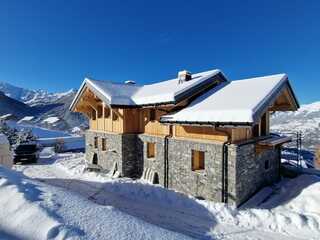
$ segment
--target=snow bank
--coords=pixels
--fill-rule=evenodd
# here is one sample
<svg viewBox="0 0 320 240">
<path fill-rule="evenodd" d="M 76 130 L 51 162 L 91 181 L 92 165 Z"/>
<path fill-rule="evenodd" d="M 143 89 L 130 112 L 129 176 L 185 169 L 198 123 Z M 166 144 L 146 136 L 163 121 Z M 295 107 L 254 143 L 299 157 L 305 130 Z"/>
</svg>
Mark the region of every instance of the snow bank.
<svg viewBox="0 0 320 240">
<path fill-rule="evenodd" d="M 195 228 L 192 232 L 197 232 L 201 228 L 211 232 L 215 222 L 217 222 L 217 226 L 229 226 L 230 229 L 234 228 L 247 229 L 264 232 L 264 231 L 290 236 L 294 238 L 309 239 L 320 239 L 320 178 L 312 175 L 302 175 L 294 179 L 284 179 L 277 186 L 264 189 L 251 200 L 250 208 L 237 209 L 223 204 L 200 200 L 194 198 L 171 190 L 168 190 L 156 185 L 152 185 L 140 180 L 135 181 L 128 179 L 111 179 L 97 173 L 83 173 L 85 161 L 81 154 L 71 156 L 69 155 L 61 156 L 57 163 L 61 167 L 66 171 L 71 173 L 74 177 L 82 180 L 86 180 L 89 185 L 90 193 L 97 191 L 94 197 L 95 202 L 102 204 L 108 204 L 139 218 L 145 219 L 149 222 L 156 224 L 162 224 L 167 223 L 166 227 L 173 227 L 181 232 L 188 231 L 180 225 L 187 224 Z M 77 183 L 72 188 L 72 184 L 68 186 L 75 191 L 77 191 Z M 161 219 L 155 219 L 158 214 L 161 214 Z"/>
<path fill-rule="evenodd" d="M 11 172 L 0 167 L 0 203 L 1 207 L 0 216 L 0 238 L 9 236 L 13 239 L 53 239 L 51 238 L 61 239 L 69 235 L 69 233 L 73 231 L 73 229 L 66 226 L 62 225 L 58 218 L 54 213 L 49 211 L 42 206 L 41 201 L 45 198 L 49 198 L 46 200 L 50 200 L 50 193 L 43 193 L 38 186 L 27 180 L 22 178 L 17 173 Z"/>
<path fill-rule="evenodd" d="M 157 227 L 122 212 L 112 207 L 98 205 L 72 192 L 29 179 L 18 173 L 0 168 L 0 205 L 5 207 L 1 208 L 0 215 L 0 239 L 24 239 L 28 240 L 57 239 L 119 239 L 119 240 L 140 239 L 189 239 L 186 236 Z"/>
</svg>

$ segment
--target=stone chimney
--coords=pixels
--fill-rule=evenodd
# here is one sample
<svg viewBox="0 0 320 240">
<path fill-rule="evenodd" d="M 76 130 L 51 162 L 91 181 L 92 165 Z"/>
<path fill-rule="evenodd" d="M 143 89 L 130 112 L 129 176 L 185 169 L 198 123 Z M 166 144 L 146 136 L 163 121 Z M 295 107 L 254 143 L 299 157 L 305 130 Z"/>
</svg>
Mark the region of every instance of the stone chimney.
<svg viewBox="0 0 320 240">
<path fill-rule="evenodd" d="M 192 79 L 192 76 L 190 72 L 186 70 L 182 70 L 184 71 L 179 71 L 178 74 L 178 82 L 179 84 Z"/>
</svg>

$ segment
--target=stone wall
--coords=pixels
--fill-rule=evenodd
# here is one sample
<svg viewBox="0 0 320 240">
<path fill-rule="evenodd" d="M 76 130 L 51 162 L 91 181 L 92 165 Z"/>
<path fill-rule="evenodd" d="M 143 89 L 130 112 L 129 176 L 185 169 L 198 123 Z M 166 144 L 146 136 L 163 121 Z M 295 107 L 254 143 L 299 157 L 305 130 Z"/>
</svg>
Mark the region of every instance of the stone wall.
<svg viewBox="0 0 320 240">
<path fill-rule="evenodd" d="M 163 137 L 159 137 L 141 134 L 138 137 L 137 148 L 139 152 L 139 156 L 138 156 L 141 160 L 143 169 L 149 168 L 158 174 L 159 180 L 159 185 L 160 183 L 163 187 L 164 185 L 164 154 L 165 138 Z M 155 143 L 155 153 L 156 153 L 154 158 L 148 158 L 147 155 L 147 144 L 148 142 L 153 143 Z"/>
<path fill-rule="evenodd" d="M 169 187 L 187 194 L 202 198 L 209 199 L 215 201 L 221 201 L 222 175 L 222 143 L 204 142 L 175 139 L 169 139 Z M 205 170 L 192 171 L 192 150 L 204 151 L 205 157 Z"/>
<path fill-rule="evenodd" d="M 271 149 L 267 149 L 260 153 L 256 153 L 255 144 L 248 144 L 250 145 L 238 146 L 236 149 L 236 173 L 235 177 L 236 181 L 236 206 L 242 203 L 263 187 L 271 184 L 279 180 L 280 170 L 279 168 L 280 164 L 280 153 L 279 148 Z M 266 160 L 268 162 L 269 168 L 265 169 Z"/>
<path fill-rule="evenodd" d="M 137 150 L 137 135 L 133 134 L 123 134 L 109 133 L 90 131 L 86 131 L 86 158 L 91 164 L 93 159 L 93 155 L 97 153 L 98 159 L 98 164 L 105 169 L 110 170 L 113 166 L 114 162 L 117 162 L 118 168 L 122 176 L 135 178 L 141 176 L 143 168 L 141 163 L 142 159 L 136 154 Z M 106 138 L 106 151 L 102 151 L 102 138 Z M 98 137 L 98 147 L 96 150 L 94 147 L 94 137 Z"/>
<path fill-rule="evenodd" d="M 168 187 L 175 190 L 198 197 L 220 202 L 222 197 L 222 168 L 223 144 L 218 142 L 168 138 Z M 165 177 L 165 137 L 153 136 L 142 134 L 118 134 L 88 131 L 86 137 L 86 157 L 88 161 L 92 162 L 94 152 L 98 155 L 98 164 L 107 169 L 111 169 L 114 162 L 118 162 L 118 167 L 122 175 L 126 177 L 138 178 L 142 176 L 143 169 L 149 168 L 158 174 L 160 184 L 164 187 Z M 278 149 L 274 149 L 266 150 L 260 154 L 256 154 L 255 144 L 241 145 L 233 145 L 228 145 L 228 176 L 227 180 L 228 192 L 228 204 L 239 205 L 245 201 L 262 187 L 277 181 L 279 176 L 279 153 Z M 205 170 L 192 171 L 192 150 L 204 151 L 205 157 Z M 156 153 L 154 158 L 147 158 L 147 142 L 156 143 L 155 149 Z M 95 135 L 99 137 L 98 149 L 94 149 L 94 139 Z M 102 138 L 106 139 L 107 150 L 102 152 Z M 265 170 L 265 161 L 269 160 L 269 168 Z"/>
</svg>

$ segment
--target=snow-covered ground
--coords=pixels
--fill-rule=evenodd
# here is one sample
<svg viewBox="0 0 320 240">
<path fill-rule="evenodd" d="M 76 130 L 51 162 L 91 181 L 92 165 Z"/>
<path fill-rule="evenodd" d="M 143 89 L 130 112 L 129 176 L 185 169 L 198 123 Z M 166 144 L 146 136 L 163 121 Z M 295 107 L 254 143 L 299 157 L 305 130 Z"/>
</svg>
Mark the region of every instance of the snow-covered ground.
<svg viewBox="0 0 320 240">
<path fill-rule="evenodd" d="M 20 131 L 27 130 L 28 130 L 32 131 L 33 135 L 34 135 L 39 138 L 50 138 L 63 137 L 67 137 L 71 135 L 63 131 L 51 130 L 46 128 L 38 127 L 37 126 L 23 123 L 18 123 L 14 121 L 7 121 L 7 124 L 11 127 L 16 129 Z"/>
<path fill-rule="evenodd" d="M 54 117 L 49 117 L 43 120 L 42 122 L 45 123 L 52 124 L 58 122 L 60 119 L 58 117 L 52 116 Z"/>
<path fill-rule="evenodd" d="M 0 211 L 0 238 L 6 234 L 10 237 L 29 239 L 45 239 L 50 238 L 59 239 L 71 237 L 75 239 L 186 239 L 191 238 L 204 239 L 320 239 L 320 179 L 314 176 L 303 175 L 294 179 L 285 179 L 276 186 L 262 190 L 245 208 L 239 209 L 208 201 L 200 200 L 138 180 L 134 181 L 129 179 L 112 179 L 106 174 L 101 174 L 84 172 L 85 162 L 83 154 L 74 154 L 70 153 L 56 154 L 50 148 L 46 148 L 41 154 L 41 159 L 39 163 L 34 165 L 17 165 L 14 169 L 21 173 L 11 172 L 0 167 L 0 206 L 5 206 L 4 211 Z"/>
</svg>

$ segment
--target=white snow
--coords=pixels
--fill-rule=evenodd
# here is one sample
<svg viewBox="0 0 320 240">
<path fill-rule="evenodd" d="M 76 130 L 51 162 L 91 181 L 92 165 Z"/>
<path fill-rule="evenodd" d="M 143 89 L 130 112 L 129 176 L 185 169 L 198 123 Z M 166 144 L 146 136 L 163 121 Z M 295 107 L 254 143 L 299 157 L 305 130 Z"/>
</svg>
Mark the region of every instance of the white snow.
<svg viewBox="0 0 320 240">
<path fill-rule="evenodd" d="M 26 130 L 30 130 L 36 137 L 41 138 L 51 138 L 66 137 L 71 135 L 67 133 L 62 131 L 52 130 L 31 125 L 23 123 L 18 123 L 14 121 L 7 121 L 7 124 L 11 127 L 16 129 L 20 131 Z"/>
<path fill-rule="evenodd" d="M 34 116 L 26 116 L 24 117 L 18 121 L 18 123 L 27 122 L 28 122 L 34 119 Z"/>
<path fill-rule="evenodd" d="M 47 118 L 42 121 L 43 123 L 47 123 L 52 124 L 58 122 L 60 119 L 57 117 L 49 117 Z"/>
<path fill-rule="evenodd" d="M 10 171 L 0 167 L 0 204 L 2 207 L 0 213 L 0 239 L 24 239 L 28 240 L 57 239 L 117 239 L 121 240 L 138 239 L 190 239 L 178 233 L 166 230 L 124 213 L 109 205 L 99 205 L 78 194 L 66 189 L 56 187 L 35 180 L 30 179 L 18 173 Z M 55 177 L 68 177 L 60 171 L 59 176 L 41 175 L 49 179 L 45 182 L 64 180 Z"/>
<path fill-rule="evenodd" d="M 189 106 L 174 114 L 162 116 L 161 120 L 171 122 L 169 121 L 176 122 L 174 121 L 183 122 L 221 122 L 228 123 L 232 122 L 239 123 L 251 123 L 255 121 L 255 114 L 265 103 L 269 98 L 287 79 L 286 74 L 277 74 L 279 75 L 274 75 L 256 78 L 234 81 L 222 84 L 216 88 L 209 91 L 192 102 Z"/>
<path fill-rule="evenodd" d="M 126 105 L 135 105 L 152 104 L 170 102 L 175 101 L 178 95 L 185 92 L 194 87 L 206 81 L 211 77 L 221 73 L 220 70 L 212 70 L 205 72 L 197 73 L 192 75 L 192 79 L 181 84 L 178 83 L 178 79 L 174 79 L 151 84 L 141 86 L 135 84 L 131 84 L 113 83 L 109 81 L 100 81 L 88 79 L 86 78 L 82 84 L 71 106 L 73 106 L 76 100 L 85 84 L 87 84 L 95 89 L 101 96 L 105 98 L 109 104 Z"/>
<path fill-rule="evenodd" d="M 82 132 L 81 128 L 77 127 L 73 127 L 75 128 L 72 128 L 71 132 L 73 133 L 77 133 Z"/>
<path fill-rule="evenodd" d="M 6 136 L 5 135 L 0 133 L 0 144 L 9 144 L 9 142 Z"/>
<path fill-rule="evenodd" d="M 0 119 L 4 119 L 4 120 L 14 115 L 10 114 L 6 114 L 1 116 L 0 115 Z"/>
<path fill-rule="evenodd" d="M 126 178 L 118 179 L 111 179 L 104 174 L 83 172 L 85 164 L 83 154 L 74 154 L 68 153 L 55 155 L 51 148 L 41 153 L 42 159 L 39 165 L 26 165 L 14 166 L 17 170 L 30 177 L 40 180 L 42 183 L 25 179 L 20 180 L 25 183 L 19 186 L 20 194 L 30 194 L 34 197 L 26 197 L 33 205 L 37 205 L 46 209 L 52 219 L 42 218 L 49 224 L 40 224 L 44 232 L 54 232 L 63 236 L 63 234 L 71 234 L 77 239 L 187 239 L 187 236 L 199 239 L 292 239 L 320 239 L 320 233 L 320 179 L 310 175 L 303 175 L 294 179 L 284 179 L 278 185 L 259 192 L 247 208 L 237 209 L 221 204 L 197 199 L 138 180 L 134 181 Z M 6 222 L 6 218 L 0 217 L 0 226 L 9 232 L 11 223 Z M 17 207 L 15 213 L 19 223 L 19 211 L 28 212 L 25 208 Z M 15 201 L 18 196 L 10 192 L 10 200 Z M 29 231 L 36 231 L 32 224 L 27 224 Z M 32 194 L 35 188 L 40 190 L 41 194 Z M 17 228 L 16 233 L 24 234 L 22 229 Z M 0 170 L 0 176 L 5 175 L 5 179 L 9 177 Z M 7 186 L 0 185 L 0 191 Z M 13 192 L 16 186 L 10 185 Z M 31 191 L 22 190 L 31 187 Z M 34 195 L 38 197 L 36 202 Z M 25 224 L 29 222 L 24 219 Z"/>
</svg>

